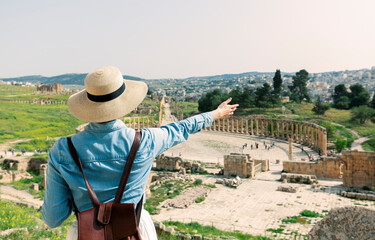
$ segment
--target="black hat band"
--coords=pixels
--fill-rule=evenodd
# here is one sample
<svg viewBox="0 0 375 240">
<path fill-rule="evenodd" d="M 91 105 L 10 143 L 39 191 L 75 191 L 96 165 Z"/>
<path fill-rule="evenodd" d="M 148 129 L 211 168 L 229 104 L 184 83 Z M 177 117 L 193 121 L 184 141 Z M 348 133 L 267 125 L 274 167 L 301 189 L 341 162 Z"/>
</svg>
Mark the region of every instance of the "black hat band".
<svg viewBox="0 0 375 240">
<path fill-rule="evenodd" d="M 91 101 L 98 102 L 105 102 L 110 101 L 117 98 L 118 97 L 125 91 L 125 83 L 123 83 L 121 87 L 115 91 L 111 93 L 104 95 L 93 95 L 87 92 L 87 96 Z"/>
</svg>

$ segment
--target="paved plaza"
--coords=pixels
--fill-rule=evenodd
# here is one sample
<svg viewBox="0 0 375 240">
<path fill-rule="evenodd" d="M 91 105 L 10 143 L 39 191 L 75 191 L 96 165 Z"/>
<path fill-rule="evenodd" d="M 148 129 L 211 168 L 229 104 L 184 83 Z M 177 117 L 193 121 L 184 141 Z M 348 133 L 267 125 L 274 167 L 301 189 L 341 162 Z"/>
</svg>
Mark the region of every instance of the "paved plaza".
<svg viewBox="0 0 375 240">
<path fill-rule="evenodd" d="M 248 153 L 255 159 L 270 159 L 270 171 L 261 173 L 252 179 L 242 179 L 243 183 L 236 189 L 217 184 L 215 188 L 202 203 L 195 203 L 185 209 L 163 208 L 160 214 L 152 217 L 157 221 L 172 220 L 187 222 L 197 221 L 205 225 L 213 225 L 221 229 L 238 230 L 256 235 L 274 236 L 275 235 L 266 229 L 273 229 L 284 228 L 284 233 L 295 231 L 302 234 L 306 234 L 320 218 L 310 218 L 311 224 L 289 223 L 284 225 L 281 220 L 293 216 L 297 216 L 302 210 L 309 210 L 324 214 L 332 208 L 355 205 L 374 209 L 374 202 L 349 199 L 338 195 L 341 190 L 348 189 L 343 187 L 341 179 L 318 179 L 321 189 L 313 189 L 311 185 L 299 184 L 287 184 L 298 187 L 297 193 L 292 193 L 277 191 L 277 187 L 284 184 L 279 181 L 282 168 L 282 161 L 288 159 L 288 142 L 267 138 L 255 137 L 231 133 L 203 132 L 191 136 L 187 142 L 174 147 L 165 154 L 181 154 L 183 158 L 208 162 L 223 163 L 223 155 L 233 152 Z M 307 159 L 307 153 L 317 159 L 317 154 L 304 146 L 306 153 L 301 151 L 301 145 L 294 144 L 293 149 L 294 154 L 293 160 L 298 161 L 302 158 Z M 202 178 L 204 183 L 215 183 L 217 176 L 194 176 L 198 178 Z M 259 150 L 249 150 L 249 144 L 259 143 Z M 269 150 L 265 150 L 263 145 L 275 142 L 275 147 Z M 290 235 L 278 234 L 278 237 L 291 237 Z M 248 147 L 244 149 L 242 147 L 243 143 L 248 143 Z M 281 160 L 281 164 L 276 164 L 276 159 Z"/>
</svg>

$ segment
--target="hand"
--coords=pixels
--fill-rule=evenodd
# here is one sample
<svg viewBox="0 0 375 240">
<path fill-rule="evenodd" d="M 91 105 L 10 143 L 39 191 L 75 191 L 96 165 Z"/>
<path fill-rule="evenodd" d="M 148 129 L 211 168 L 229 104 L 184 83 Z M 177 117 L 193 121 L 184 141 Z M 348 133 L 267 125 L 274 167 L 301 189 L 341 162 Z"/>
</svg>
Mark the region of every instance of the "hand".
<svg viewBox="0 0 375 240">
<path fill-rule="evenodd" d="M 234 112 L 239 105 L 240 104 L 229 105 L 230 101 L 231 103 L 232 98 L 230 98 L 220 104 L 217 109 L 213 111 L 214 116 L 214 120 L 221 119 L 225 119 L 231 117 L 234 113 Z"/>
</svg>

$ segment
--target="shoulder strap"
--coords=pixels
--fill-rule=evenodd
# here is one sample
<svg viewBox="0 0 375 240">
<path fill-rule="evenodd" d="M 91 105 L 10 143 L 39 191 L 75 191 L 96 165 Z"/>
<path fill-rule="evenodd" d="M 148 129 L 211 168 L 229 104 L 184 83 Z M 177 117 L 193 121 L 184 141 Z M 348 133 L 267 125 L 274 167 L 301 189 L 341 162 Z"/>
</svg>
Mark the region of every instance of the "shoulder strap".
<svg viewBox="0 0 375 240">
<path fill-rule="evenodd" d="M 94 191 L 88 181 L 83 170 L 81 162 L 79 158 L 76 150 L 72 142 L 70 137 L 67 138 L 67 139 L 70 152 L 76 164 L 83 175 L 85 182 L 93 207 L 97 207 L 101 204 L 100 203 Z"/>
<path fill-rule="evenodd" d="M 120 203 L 121 200 L 130 174 L 133 163 L 137 153 L 141 138 L 141 132 L 139 131 L 140 132 L 136 132 L 134 140 L 129 154 L 124 169 L 118 188 L 115 198 L 114 203 Z"/>
</svg>

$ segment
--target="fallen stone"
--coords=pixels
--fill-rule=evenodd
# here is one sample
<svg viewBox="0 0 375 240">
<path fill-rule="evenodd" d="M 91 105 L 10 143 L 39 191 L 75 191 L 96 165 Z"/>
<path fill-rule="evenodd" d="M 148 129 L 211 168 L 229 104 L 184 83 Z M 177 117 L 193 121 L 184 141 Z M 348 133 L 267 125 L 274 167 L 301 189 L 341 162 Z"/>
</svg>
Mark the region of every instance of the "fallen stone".
<svg viewBox="0 0 375 240">
<path fill-rule="evenodd" d="M 340 239 L 341 240 L 361 239 L 365 240 L 375 239 L 375 211 L 371 209 L 356 206 L 354 207 L 350 207 L 336 208 L 331 210 L 325 218 L 317 223 L 310 231 L 308 235 L 308 240 Z"/>
<path fill-rule="evenodd" d="M 284 185 L 280 186 L 276 189 L 279 191 L 287 192 L 291 193 L 295 193 L 297 192 L 297 188 L 289 185 Z"/>
</svg>

